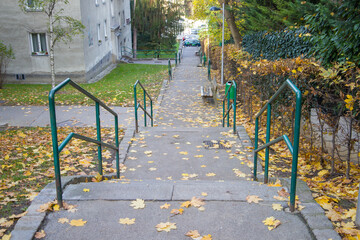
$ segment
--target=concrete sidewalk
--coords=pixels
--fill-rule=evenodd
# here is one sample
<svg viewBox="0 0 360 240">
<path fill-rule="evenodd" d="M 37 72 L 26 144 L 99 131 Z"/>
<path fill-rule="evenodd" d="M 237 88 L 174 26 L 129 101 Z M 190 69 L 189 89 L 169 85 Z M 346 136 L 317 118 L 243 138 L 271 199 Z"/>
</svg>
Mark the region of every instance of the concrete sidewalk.
<svg viewBox="0 0 360 240">
<path fill-rule="evenodd" d="M 12 234 L 12 239 L 32 239 L 36 231 L 44 230 L 47 236 L 43 239 L 165 239 L 192 239 L 184 235 L 191 230 L 197 230 L 201 236 L 211 235 L 213 239 L 229 240 L 238 239 L 340 239 L 321 207 L 313 199 L 310 191 L 304 182 L 298 181 L 297 194 L 304 209 L 293 213 L 288 212 L 286 199 L 280 199 L 279 191 L 289 190 L 289 179 L 282 179 L 281 186 L 273 187 L 251 180 L 253 155 L 251 142 L 244 128 L 240 125 L 236 135 L 228 128 L 219 127 L 221 109 L 202 101 L 200 94 L 200 85 L 207 84 L 206 71 L 202 68 L 197 67 L 199 58 L 195 56 L 196 48 L 184 48 L 184 60 L 175 71 L 174 78 L 167 88 L 156 117 L 157 128 L 140 128 L 140 132 L 136 134 L 129 128 L 121 144 L 123 151 L 121 155 L 124 166 L 121 179 L 98 182 L 86 182 L 84 177 L 63 178 L 64 196 L 65 202 L 76 206 L 72 211 L 63 210 L 41 214 L 37 210 L 42 204 L 55 199 L 55 183 L 49 184 L 33 202 L 28 210 L 28 214 L 19 220 Z M 278 227 L 270 231 L 263 221 L 271 216 L 282 222 Z M 168 232 L 159 232 L 155 227 L 161 223 L 169 222 L 176 226 Z M 72 226 L 67 223 L 60 223 L 59 219 L 71 221 L 81 219 L 87 222 L 81 227 Z M 131 205 L 136 198 L 144 200 L 145 205 L 136 210 Z M 135 219 L 135 223 L 130 225 L 119 224 L 119 220 L 124 218 Z M 249 196 L 261 198 L 258 203 L 249 203 Z M 273 204 L 279 204 L 283 207 L 277 211 L 273 209 Z M 185 202 L 193 200 L 191 206 L 186 207 Z"/>
<path fill-rule="evenodd" d="M 44 127 L 50 125 L 50 121 L 49 108 L 42 106 L 0 106 L 0 125 L 8 124 L 9 126 L 26 127 Z M 56 113 L 58 125 L 59 127 L 68 126 L 85 127 L 96 126 L 95 111 L 95 106 L 56 106 Z M 119 126 L 124 127 L 134 123 L 133 108 L 121 107 L 110 107 L 119 115 Z M 101 110 L 100 115 L 102 127 L 114 127 L 114 117 L 104 109 L 100 108 Z"/>
</svg>

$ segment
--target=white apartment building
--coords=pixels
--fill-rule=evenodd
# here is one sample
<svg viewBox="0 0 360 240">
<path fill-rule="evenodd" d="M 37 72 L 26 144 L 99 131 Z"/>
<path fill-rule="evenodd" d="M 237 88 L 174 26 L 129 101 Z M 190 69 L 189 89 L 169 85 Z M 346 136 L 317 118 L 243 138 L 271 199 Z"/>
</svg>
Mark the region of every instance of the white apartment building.
<svg viewBox="0 0 360 240">
<path fill-rule="evenodd" d="M 62 42 L 58 42 L 55 47 L 55 63 L 56 79 L 57 83 L 69 77 L 77 82 L 89 82 L 110 65 L 118 60 L 122 57 L 122 47 L 132 49 L 131 23 L 130 0 L 71 0 L 68 4 L 63 6 L 65 16 L 70 16 L 81 21 L 85 28 L 83 35 L 75 36 L 72 42 L 66 44 Z M 49 49 L 47 17 L 42 11 L 31 6 L 31 0 L 28 1 L 30 7 L 24 12 L 20 8 L 17 0 L 0 0 L 0 41 L 7 45 L 11 44 L 15 54 L 15 60 L 11 61 L 7 69 L 6 83 L 50 83 L 51 79 L 50 74 L 50 62 L 48 52 Z"/>
</svg>

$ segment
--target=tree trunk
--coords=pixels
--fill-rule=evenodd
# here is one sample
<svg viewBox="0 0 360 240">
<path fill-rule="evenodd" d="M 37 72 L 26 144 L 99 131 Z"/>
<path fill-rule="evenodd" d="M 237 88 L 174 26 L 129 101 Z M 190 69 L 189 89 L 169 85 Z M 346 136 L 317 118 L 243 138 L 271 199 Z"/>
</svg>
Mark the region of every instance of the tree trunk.
<svg viewBox="0 0 360 240">
<path fill-rule="evenodd" d="M 52 88 L 54 88 L 56 83 L 55 78 L 55 69 L 54 52 L 54 40 L 53 23 L 53 19 L 52 15 L 49 16 L 49 20 L 50 42 L 50 47 L 49 51 L 50 55 L 50 60 L 51 76 L 52 82 L 51 80 L 52 86 Z"/>
<path fill-rule="evenodd" d="M 241 44 L 242 38 L 240 34 L 239 30 L 236 25 L 235 18 L 233 13 L 229 8 L 228 0 L 223 0 L 218 1 L 222 4 L 225 1 L 225 12 L 224 10 L 225 19 L 231 32 L 231 34 L 234 40 L 236 48 L 240 48 Z"/>
<path fill-rule="evenodd" d="M 133 24 L 132 28 L 133 26 L 133 58 L 136 58 L 137 56 L 137 29 L 135 25 L 136 24 L 131 23 Z M 134 0 L 133 13 L 134 17 L 135 16 L 136 4 L 136 0 Z"/>
</svg>

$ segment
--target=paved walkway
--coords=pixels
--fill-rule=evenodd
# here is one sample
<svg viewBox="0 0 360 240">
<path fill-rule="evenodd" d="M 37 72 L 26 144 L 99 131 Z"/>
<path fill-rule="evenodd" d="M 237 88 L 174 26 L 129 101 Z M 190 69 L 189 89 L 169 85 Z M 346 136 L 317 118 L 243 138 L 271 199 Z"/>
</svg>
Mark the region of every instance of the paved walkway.
<svg viewBox="0 0 360 240">
<path fill-rule="evenodd" d="M 76 211 L 62 210 L 46 214 L 35 211 L 40 205 L 53 199 L 55 195 L 54 183 L 48 185 L 33 202 L 27 215 L 19 220 L 13 232 L 13 239 L 30 239 L 37 230 L 44 230 L 47 236 L 43 239 L 125 239 L 129 240 L 148 239 L 191 239 L 184 234 L 192 230 L 197 230 L 202 237 L 211 235 L 213 239 L 229 240 L 238 239 L 340 239 L 321 208 L 312 198 L 311 193 L 306 184 L 299 181 L 297 193 L 304 208 L 301 212 L 289 213 L 286 207 L 288 201 L 275 199 L 279 197 L 278 190 L 288 189 L 289 181 L 284 179 L 281 187 L 271 187 L 251 180 L 252 164 L 252 150 L 251 142 L 243 127 L 239 127 L 237 135 L 232 134 L 231 129 L 218 127 L 220 109 L 208 103 L 203 103 L 199 94 L 201 85 L 207 83 L 205 70 L 196 66 L 199 58 L 195 56 L 195 48 L 185 48 L 183 61 L 175 71 L 174 80 L 169 84 L 157 113 L 156 128 L 141 128 L 139 133 L 134 135 L 129 128 L 121 145 L 124 151 L 121 156 L 126 167 L 120 180 L 114 180 L 97 183 L 82 182 L 74 185 L 69 179 L 63 179 L 65 201 L 76 206 Z M 282 223 L 271 231 L 262 222 L 269 217 L 273 217 Z M 60 218 L 71 220 L 83 219 L 87 223 L 80 227 L 71 226 L 67 223 L 59 223 Z M 135 210 L 131 205 L 134 199 L 143 199 L 146 205 Z M 158 224 L 167 222 L 173 224 L 173 229 L 163 227 L 166 231 L 159 232 L 156 228 Z M 119 220 L 124 218 L 135 219 L 135 223 L 130 225 L 119 224 Z M 249 203 L 249 196 L 262 198 L 258 203 Z M 272 208 L 274 203 L 283 206 L 284 210 L 276 211 Z M 193 239 L 204 239 L 199 237 Z"/>
<path fill-rule="evenodd" d="M 28 127 L 41 127 L 50 126 L 50 119 L 48 107 L 40 106 L 0 106 L 0 125 L 8 124 L 9 126 Z M 56 106 L 56 113 L 58 125 L 59 127 L 70 126 L 82 127 L 91 126 L 96 126 L 95 110 L 95 106 Z M 133 108 L 119 107 L 111 107 L 119 116 L 119 126 L 124 127 L 134 123 Z M 101 108 L 101 125 L 104 127 L 114 127 L 114 116 Z"/>
</svg>

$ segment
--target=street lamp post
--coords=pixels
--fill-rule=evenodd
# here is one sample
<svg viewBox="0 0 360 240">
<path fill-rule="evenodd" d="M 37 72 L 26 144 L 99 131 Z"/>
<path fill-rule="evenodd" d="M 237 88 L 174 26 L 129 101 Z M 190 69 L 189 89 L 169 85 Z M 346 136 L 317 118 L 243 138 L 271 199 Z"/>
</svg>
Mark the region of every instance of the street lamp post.
<svg viewBox="0 0 360 240">
<path fill-rule="evenodd" d="M 224 84 L 224 30 L 225 26 L 224 22 L 225 18 L 224 16 L 225 8 L 225 2 L 223 2 L 223 4 L 222 9 L 221 9 L 217 7 L 212 7 L 211 6 L 210 11 L 217 11 L 222 10 L 223 14 L 222 25 L 222 50 L 221 67 L 221 84 Z"/>
</svg>

